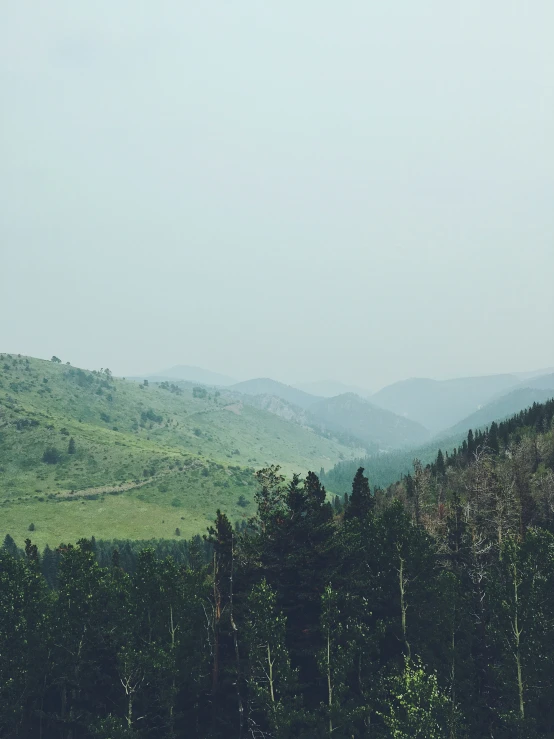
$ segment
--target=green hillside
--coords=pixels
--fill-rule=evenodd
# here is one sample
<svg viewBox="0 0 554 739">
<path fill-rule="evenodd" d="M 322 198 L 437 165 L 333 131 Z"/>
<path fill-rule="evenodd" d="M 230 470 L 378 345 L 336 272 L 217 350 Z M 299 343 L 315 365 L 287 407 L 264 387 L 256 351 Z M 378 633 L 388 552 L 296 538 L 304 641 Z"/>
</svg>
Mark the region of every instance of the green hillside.
<svg viewBox="0 0 554 739">
<path fill-rule="evenodd" d="M 251 514 L 253 470 L 277 462 L 288 472 L 331 466 L 341 459 L 360 455 L 361 449 L 353 449 L 265 411 L 237 402 L 230 404 L 216 392 L 167 383 L 145 385 L 112 377 L 108 370 L 90 372 L 57 362 L 0 354 L 0 536 L 9 532 L 21 542 L 32 523 L 36 526 L 32 538 L 40 544 L 71 540 L 82 536 L 142 538 L 172 536 L 179 527 L 183 536 L 202 532 L 219 505 L 236 521 Z"/>
</svg>

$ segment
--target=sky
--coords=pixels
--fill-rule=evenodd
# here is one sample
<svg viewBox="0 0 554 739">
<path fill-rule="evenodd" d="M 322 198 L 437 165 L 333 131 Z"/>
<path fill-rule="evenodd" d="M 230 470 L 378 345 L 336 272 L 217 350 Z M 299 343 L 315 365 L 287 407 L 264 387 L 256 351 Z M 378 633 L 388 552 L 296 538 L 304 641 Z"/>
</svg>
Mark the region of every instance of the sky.
<svg viewBox="0 0 554 739">
<path fill-rule="evenodd" d="M 98 0 L 94 2 L 2 0 L 0 34 L 0 350 L 47 358 L 54 354 L 80 367 L 107 367 L 121 376 L 152 372 L 177 364 L 198 365 L 242 379 L 266 375 L 288 383 L 331 378 L 373 389 L 410 376 L 442 378 L 527 370 L 554 365 L 554 4 L 550 1 L 341 0 L 282 0 L 265 4 L 259 0 Z"/>
</svg>

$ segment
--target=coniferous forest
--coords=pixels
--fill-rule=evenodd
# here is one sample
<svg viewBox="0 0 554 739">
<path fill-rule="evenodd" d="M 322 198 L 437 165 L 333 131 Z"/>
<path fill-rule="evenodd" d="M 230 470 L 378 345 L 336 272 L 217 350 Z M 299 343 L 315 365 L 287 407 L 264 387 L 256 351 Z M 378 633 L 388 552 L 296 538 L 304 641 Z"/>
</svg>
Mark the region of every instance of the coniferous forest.
<svg viewBox="0 0 554 739">
<path fill-rule="evenodd" d="M 554 401 L 534 407 L 481 433 L 470 433 L 461 447 L 425 466 L 415 459 L 412 472 L 386 489 L 370 488 L 371 469 L 354 470 L 351 493 L 343 498 L 329 496 L 316 474 L 286 479 L 275 466 L 258 471 L 257 513 L 244 528 L 236 528 L 219 510 L 205 537 L 165 547 L 162 541 L 150 547 L 85 540 L 40 552 L 29 539 L 23 553 L 8 536 L 0 553 L 0 736 L 71 739 L 224 738 L 437 738 L 497 739 L 554 737 Z"/>
</svg>

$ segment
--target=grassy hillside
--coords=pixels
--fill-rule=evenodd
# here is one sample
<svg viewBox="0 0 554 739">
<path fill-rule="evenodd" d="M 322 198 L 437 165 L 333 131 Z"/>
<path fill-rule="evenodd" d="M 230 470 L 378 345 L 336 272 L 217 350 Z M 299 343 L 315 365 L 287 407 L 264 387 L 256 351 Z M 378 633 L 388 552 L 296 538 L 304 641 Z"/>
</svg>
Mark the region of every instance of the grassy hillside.
<svg viewBox="0 0 554 739">
<path fill-rule="evenodd" d="M 330 466 L 342 458 L 361 453 L 275 415 L 239 402 L 229 403 L 217 393 L 167 383 L 144 385 L 111 377 L 109 371 L 88 372 L 59 363 L 0 354 L 0 536 L 8 532 L 21 541 L 31 523 L 36 524 L 33 538 L 39 543 L 59 544 L 60 538 L 71 540 L 79 536 L 146 538 L 172 535 L 178 527 L 184 536 L 203 531 L 219 505 L 235 520 L 252 512 L 244 501 L 252 499 L 253 469 L 279 462 L 287 472 Z"/>
</svg>

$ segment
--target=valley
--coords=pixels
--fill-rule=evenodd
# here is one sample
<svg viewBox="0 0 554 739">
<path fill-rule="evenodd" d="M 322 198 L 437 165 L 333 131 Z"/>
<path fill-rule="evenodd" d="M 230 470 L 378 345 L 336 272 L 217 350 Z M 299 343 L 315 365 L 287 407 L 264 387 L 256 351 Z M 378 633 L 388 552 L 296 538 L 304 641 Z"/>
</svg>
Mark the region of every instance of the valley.
<svg viewBox="0 0 554 739">
<path fill-rule="evenodd" d="M 439 448 L 447 450 L 461 442 L 470 427 L 477 429 L 554 395 L 553 374 L 517 380 L 515 390 L 506 378 L 471 378 L 446 385 L 453 399 L 449 406 L 444 390 L 438 391 L 442 401 L 429 399 L 430 407 L 439 407 L 448 420 L 489 395 L 493 399 L 454 426 L 433 435 L 422 424 L 378 405 L 387 396 L 390 407 L 416 407 L 407 394 L 407 385 L 400 385 L 400 401 L 395 385 L 368 400 L 350 392 L 324 398 L 267 378 L 228 385 L 205 385 L 181 378 L 178 366 L 159 380 L 114 378 L 109 369 L 88 371 L 57 361 L 3 354 L 0 359 L 0 537 L 10 533 L 20 544 L 33 526 L 33 540 L 42 546 L 86 537 L 143 539 L 189 537 L 204 531 L 219 506 L 237 523 L 244 522 L 254 513 L 255 470 L 275 464 L 287 474 L 319 471 L 331 495 L 348 492 L 354 470 L 363 462 L 374 486 L 387 486 L 411 470 L 414 456 L 426 464 L 434 459 Z M 204 370 L 185 367 L 187 376 L 226 377 Z M 461 395 L 453 393 L 453 387 L 461 388 Z"/>
</svg>

